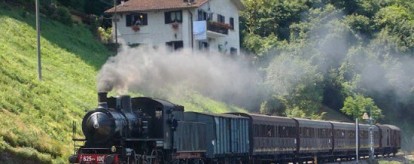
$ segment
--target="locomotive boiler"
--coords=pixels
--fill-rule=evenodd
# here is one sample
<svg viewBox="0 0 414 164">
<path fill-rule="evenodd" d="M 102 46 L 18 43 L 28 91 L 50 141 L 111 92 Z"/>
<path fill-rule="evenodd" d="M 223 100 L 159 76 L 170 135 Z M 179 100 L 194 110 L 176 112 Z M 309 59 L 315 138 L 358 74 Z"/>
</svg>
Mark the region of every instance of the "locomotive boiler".
<svg viewBox="0 0 414 164">
<path fill-rule="evenodd" d="M 142 125 L 148 121 L 143 118 L 141 111 L 132 111 L 131 104 L 131 98 L 128 96 L 121 96 L 115 100 L 115 104 L 111 104 L 111 106 L 116 108 L 108 108 L 108 104 L 105 93 L 100 93 L 99 100 L 99 104 L 97 109 L 88 112 L 84 117 L 82 123 L 82 130 L 86 138 L 86 142 L 88 146 L 103 147 L 114 144 L 118 144 L 122 141 L 118 140 L 123 137 L 129 138 L 134 137 L 138 137 L 146 135 L 146 131 L 147 127 Z"/>
<path fill-rule="evenodd" d="M 78 149 L 76 155 L 70 157 L 70 163 L 138 163 L 135 161 L 139 161 L 167 160 L 172 157 L 166 156 L 173 148 L 173 133 L 178 123 L 174 116 L 180 116 L 183 111 L 183 107 L 166 101 L 143 97 L 135 98 L 125 95 L 114 97 L 107 97 L 107 93 L 103 92 L 98 93 L 98 107 L 86 113 L 82 121 L 82 129 L 85 139 L 73 139 L 76 141 L 85 141 L 84 145 Z"/>
</svg>

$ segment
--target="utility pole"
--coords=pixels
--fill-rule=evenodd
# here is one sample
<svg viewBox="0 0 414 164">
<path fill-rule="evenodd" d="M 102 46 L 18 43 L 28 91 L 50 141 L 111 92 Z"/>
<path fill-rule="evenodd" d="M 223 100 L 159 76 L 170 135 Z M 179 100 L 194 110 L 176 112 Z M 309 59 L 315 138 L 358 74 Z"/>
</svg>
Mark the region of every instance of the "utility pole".
<svg viewBox="0 0 414 164">
<path fill-rule="evenodd" d="M 366 112 L 365 114 L 364 112 L 363 119 L 365 119 L 369 121 L 369 134 L 370 150 L 369 157 L 370 161 L 373 161 L 374 159 L 374 144 L 373 133 L 373 129 L 372 125 L 373 123 L 372 112 L 370 108 L 369 112 L 369 116 Z"/>
<path fill-rule="evenodd" d="M 374 159 L 374 145 L 373 141 L 374 143 L 373 136 L 373 130 L 372 123 L 373 125 L 372 112 L 370 107 L 370 115 L 369 119 L 370 125 L 369 129 L 370 141 L 370 161 L 372 162 Z"/>
<path fill-rule="evenodd" d="M 117 18 L 118 20 L 117 15 L 117 9 L 116 2 L 117 0 L 112 1 L 114 2 L 114 13 L 113 18 L 114 26 L 114 30 L 115 40 L 116 46 L 118 46 L 118 42 L 117 31 L 117 20 L 118 22 Z"/>
<path fill-rule="evenodd" d="M 355 137 L 356 141 L 355 143 L 356 151 L 355 149 L 356 153 L 356 158 L 355 156 L 356 162 L 358 164 L 359 162 L 359 147 L 358 143 L 359 139 L 359 127 L 358 118 L 356 118 L 356 122 L 355 127 L 356 131 L 355 129 L 356 132 L 355 135 L 356 133 Z"/>
<path fill-rule="evenodd" d="M 42 74 L 41 61 L 41 56 L 40 39 L 40 30 L 39 13 L 39 3 L 38 1 L 40 0 L 36 0 L 35 2 L 36 12 L 36 22 L 37 38 L 37 48 L 38 64 L 38 78 L 41 82 L 42 78 Z"/>
</svg>

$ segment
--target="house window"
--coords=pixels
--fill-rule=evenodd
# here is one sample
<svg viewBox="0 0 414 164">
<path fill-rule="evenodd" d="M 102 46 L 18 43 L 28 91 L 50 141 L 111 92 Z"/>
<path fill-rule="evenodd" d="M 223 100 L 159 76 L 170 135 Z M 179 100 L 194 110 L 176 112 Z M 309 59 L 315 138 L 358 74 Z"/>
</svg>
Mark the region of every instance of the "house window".
<svg viewBox="0 0 414 164">
<path fill-rule="evenodd" d="M 213 13 L 208 13 L 207 16 L 208 14 L 207 19 L 209 21 L 211 21 L 213 17 Z"/>
<path fill-rule="evenodd" d="M 166 44 L 167 46 L 172 48 L 173 50 L 177 50 L 183 48 L 183 41 L 169 41 L 171 42 L 166 42 Z"/>
<path fill-rule="evenodd" d="M 147 15 L 148 14 L 142 13 L 134 13 L 132 14 L 127 14 L 126 17 L 126 25 L 127 27 L 135 25 L 146 25 L 148 24 Z"/>
<path fill-rule="evenodd" d="M 181 24 L 182 20 L 182 11 L 168 11 L 170 12 L 165 12 L 165 24 L 176 22 L 180 22 Z"/>
<path fill-rule="evenodd" d="M 224 23 L 225 23 L 225 17 L 222 15 L 218 14 L 217 17 L 217 22 Z"/>
<path fill-rule="evenodd" d="M 197 18 L 199 21 L 206 20 L 211 20 L 211 19 L 213 15 L 213 13 L 208 13 L 205 11 L 201 9 L 199 9 L 197 13 L 198 15 L 197 14 Z"/>
<path fill-rule="evenodd" d="M 206 52 L 209 48 L 209 43 L 208 42 L 200 41 L 199 42 L 199 50 L 206 50 Z"/>
<path fill-rule="evenodd" d="M 230 23 L 230 29 L 234 30 L 234 18 L 230 17 L 230 21 L 229 19 Z"/>
<path fill-rule="evenodd" d="M 208 13 L 203 10 L 199 9 L 198 12 L 198 19 L 199 21 L 203 20 L 207 20 L 207 16 L 209 16 L 206 14 Z"/>
</svg>

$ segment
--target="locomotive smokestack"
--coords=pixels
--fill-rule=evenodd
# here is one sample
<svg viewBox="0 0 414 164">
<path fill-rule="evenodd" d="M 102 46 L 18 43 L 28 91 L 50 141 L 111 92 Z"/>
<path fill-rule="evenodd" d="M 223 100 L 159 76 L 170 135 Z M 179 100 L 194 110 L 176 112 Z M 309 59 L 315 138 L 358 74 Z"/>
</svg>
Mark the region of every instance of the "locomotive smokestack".
<svg viewBox="0 0 414 164">
<path fill-rule="evenodd" d="M 109 93 L 105 92 L 98 92 L 98 103 L 105 102 L 107 102 L 107 94 Z"/>
<path fill-rule="evenodd" d="M 107 94 L 107 92 L 98 92 L 98 108 L 108 109 Z"/>
</svg>

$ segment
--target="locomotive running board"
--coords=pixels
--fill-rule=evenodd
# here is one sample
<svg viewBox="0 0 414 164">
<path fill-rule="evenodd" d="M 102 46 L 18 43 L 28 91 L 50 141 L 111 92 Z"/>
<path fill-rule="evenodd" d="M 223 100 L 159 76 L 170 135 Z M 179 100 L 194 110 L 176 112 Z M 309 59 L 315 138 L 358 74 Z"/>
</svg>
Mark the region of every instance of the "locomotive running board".
<svg viewBox="0 0 414 164">
<path fill-rule="evenodd" d="M 175 153 L 173 158 L 176 159 L 187 159 L 198 158 L 202 158 L 205 152 L 206 151 L 199 151 L 191 152 L 184 151 L 180 152 L 177 152 Z"/>
<path fill-rule="evenodd" d="M 123 140 L 128 141 L 163 141 L 163 139 L 161 138 L 152 138 L 148 139 L 136 138 L 127 138 Z"/>
<path fill-rule="evenodd" d="M 76 138 L 72 138 L 72 141 L 86 141 L 86 139 Z"/>
</svg>

